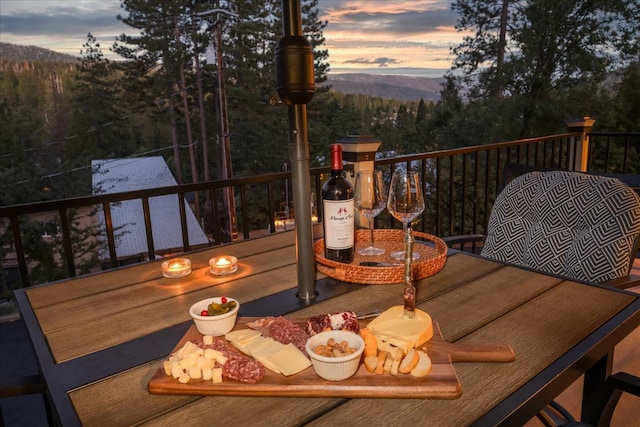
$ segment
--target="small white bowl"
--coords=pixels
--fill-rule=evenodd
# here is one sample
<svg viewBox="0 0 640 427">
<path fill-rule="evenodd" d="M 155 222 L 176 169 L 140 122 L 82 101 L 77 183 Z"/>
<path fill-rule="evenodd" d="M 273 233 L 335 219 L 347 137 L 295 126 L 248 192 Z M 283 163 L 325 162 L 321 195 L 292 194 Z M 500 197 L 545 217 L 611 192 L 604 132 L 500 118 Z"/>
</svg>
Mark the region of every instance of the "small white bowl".
<svg viewBox="0 0 640 427">
<path fill-rule="evenodd" d="M 201 316 L 200 313 L 208 308 L 209 304 L 214 303 L 221 303 L 221 297 L 215 297 L 202 300 L 197 302 L 191 306 L 189 312 L 199 332 L 204 335 L 219 336 L 223 335 L 231 331 L 235 326 L 240 303 L 236 300 L 226 296 L 227 301 L 235 301 L 236 305 L 234 309 L 224 314 L 208 316 Z"/>
<path fill-rule="evenodd" d="M 340 381 L 348 379 L 355 374 L 359 367 L 361 356 L 364 350 L 364 342 L 360 335 L 352 332 L 336 330 L 321 332 L 309 338 L 306 344 L 306 350 L 312 362 L 315 372 L 322 378 L 331 381 Z M 333 338 L 338 343 L 346 340 L 351 348 L 356 348 L 356 352 L 346 356 L 338 357 L 333 357 L 321 356 L 313 351 L 319 345 L 327 345 L 329 338 Z"/>
</svg>

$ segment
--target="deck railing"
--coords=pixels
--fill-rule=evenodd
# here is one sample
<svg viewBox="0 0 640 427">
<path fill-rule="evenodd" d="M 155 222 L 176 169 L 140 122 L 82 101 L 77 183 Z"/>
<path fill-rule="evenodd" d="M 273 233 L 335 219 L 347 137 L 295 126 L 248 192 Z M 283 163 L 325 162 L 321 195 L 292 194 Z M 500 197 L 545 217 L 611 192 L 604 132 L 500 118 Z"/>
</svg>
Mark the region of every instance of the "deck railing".
<svg viewBox="0 0 640 427">
<path fill-rule="evenodd" d="M 25 252 L 25 239 L 38 238 L 37 234 L 26 235 L 25 224 L 41 215 L 54 216 L 59 229 L 54 237 L 60 252 L 53 262 L 61 272 L 54 280 L 121 265 L 125 262 L 116 255 L 117 232 L 110 217 L 111 207 L 125 201 L 140 200 L 143 206 L 147 251 L 134 261 L 142 261 L 168 254 L 154 248 L 149 198 L 166 195 L 178 195 L 177 200 L 183 200 L 189 195 L 209 200 L 214 208 L 222 200 L 222 191 L 232 186 L 236 198 L 238 233 L 244 240 L 258 233 L 275 232 L 278 225 L 277 210 L 285 204 L 288 208 L 291 182 L 290 171 L 270 174 L 87 197 L 0 207 L 0 261 L 2 268 L 0 279 L 3 289 L 27 286 L 39 282 L 29 277 L 37 263 L 32 255 Z M 427 205 L 424 214 L 413 226 L 425 232 L 445 237 L 466 234 L 484 234 L 495 196 L 500 188 L 502 169 L 509 163 L 568 170 L 573 170 L 582 136 L 578 132 L 536 138 L 380 159 L 376 160 L 375 167 L 384 171 L 387 181 L 396 167 L 416 169 L 423 181 Z M 640 174 L 640 132 L 630 133 L 589 133 L 587 170 L 591 172 Z M 105 260 L 94 256 L 88 266 L 79 255 L 86 247 L 86 238 L 78 242 L 76 216 L 81 208 L 93 214 L 102 209 L 105 229 L 94 231 L 99 237 L 91 253 L 106 253 Z M 311 168 L 311 203 L 317 207 L 317 220 L 322 221 L 320 190 L 329 168 Z M 189 240 L 185 213 L 189 206 L 179 202 L 182 237 L 182 246 L 171 250 L 177 252 L 196 249 Z M 376 219 L 377 227 L 388 228 L 401 226 L 385 212 Z M 208 232 L 210 245 L 223 244 L 214 225 Z M 218 209 L 211 209 L 212 224 L 218 224 Z M 347 170 L 353 171 L 354 165 L 347 165 Z"/>
</svg>

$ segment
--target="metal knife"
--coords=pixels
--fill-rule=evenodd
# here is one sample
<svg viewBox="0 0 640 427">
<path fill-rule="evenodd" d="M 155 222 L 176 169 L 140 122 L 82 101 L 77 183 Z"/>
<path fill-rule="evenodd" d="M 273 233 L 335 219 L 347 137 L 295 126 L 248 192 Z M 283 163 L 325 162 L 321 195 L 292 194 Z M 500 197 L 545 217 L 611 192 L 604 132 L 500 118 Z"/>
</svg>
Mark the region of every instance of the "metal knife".
<svg viewBox="0 0 640 427">
<path fill-rule="evenodd" d="M 405 285 L 404 292 L 404 317 L 411 319 L 415 318 L 416 288 L 413 286 L 412 275 L 413 245 L 415 241 L 412 234 L 411 228 L 407 228 L 407 232 L 405 234 L 405 258 L 404 281 Z"/>
</svg>

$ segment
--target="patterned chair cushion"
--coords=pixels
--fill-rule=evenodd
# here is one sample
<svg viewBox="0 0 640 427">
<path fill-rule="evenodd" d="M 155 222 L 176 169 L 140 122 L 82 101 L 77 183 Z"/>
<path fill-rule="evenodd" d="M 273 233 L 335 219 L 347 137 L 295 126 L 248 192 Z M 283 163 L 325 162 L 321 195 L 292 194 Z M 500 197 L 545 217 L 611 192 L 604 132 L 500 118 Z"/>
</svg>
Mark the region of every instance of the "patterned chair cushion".
<svg viewBox="0 0 640 427">
<path fill-rule="evenodd" d="M 640 197 L 626 185 L 616 179 L 563 171 L 527 173 L 511 181 L 498 196 L 490 216 L 487 235 L 482 253 L 486 257 L 555 274 L 595 283 L 616 279 L 628 275 L 632 257 L 640 234 Z"/>
</svg>

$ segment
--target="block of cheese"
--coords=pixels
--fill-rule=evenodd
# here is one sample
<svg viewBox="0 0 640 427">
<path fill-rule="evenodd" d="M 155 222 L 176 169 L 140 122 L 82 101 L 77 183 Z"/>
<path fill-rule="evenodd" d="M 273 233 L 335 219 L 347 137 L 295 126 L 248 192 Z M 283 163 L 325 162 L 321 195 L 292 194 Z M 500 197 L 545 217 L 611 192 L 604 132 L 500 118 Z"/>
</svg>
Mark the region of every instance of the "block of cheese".
<svg viewBox="0 0 640 427">
<path fill-rule="evenodd" d="M 386 310 L 368 324 L 368 327 L 375 336 L 385 341 L 407 342 L 413 347 L 422 345 L 433 337 L 433 326 L 431 317 L 425 312 L 419 309 L 415 309 L 415 318 L 409 319 L 404 316 L 404 307 L 400 305 L 393 306 Z"/>
</svg>

